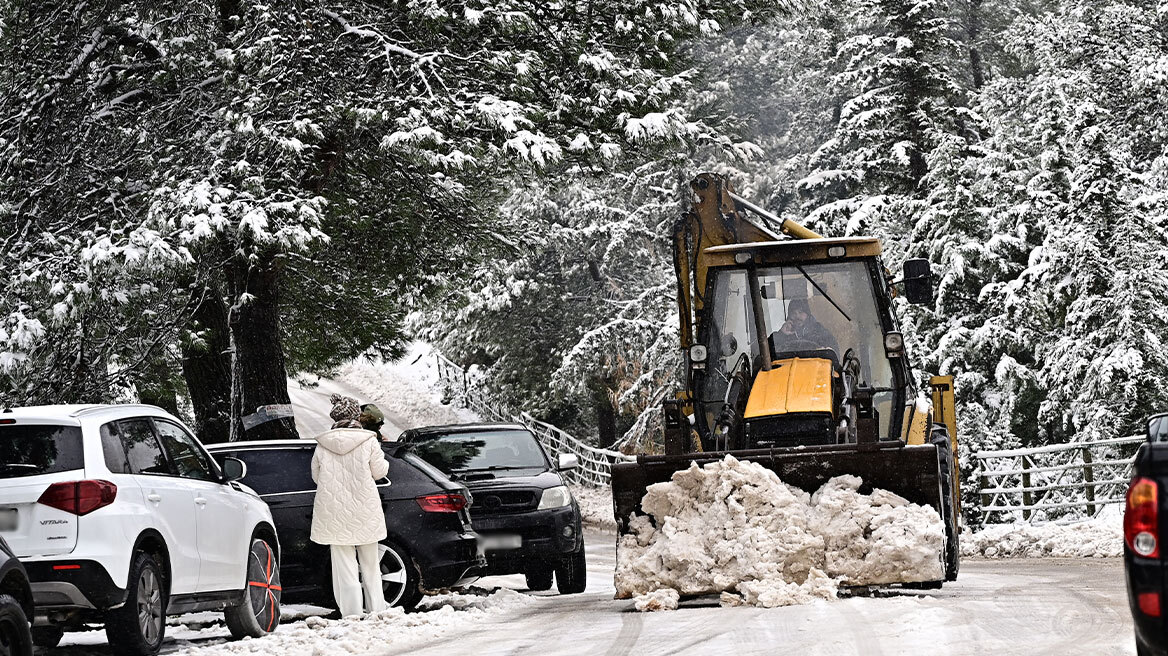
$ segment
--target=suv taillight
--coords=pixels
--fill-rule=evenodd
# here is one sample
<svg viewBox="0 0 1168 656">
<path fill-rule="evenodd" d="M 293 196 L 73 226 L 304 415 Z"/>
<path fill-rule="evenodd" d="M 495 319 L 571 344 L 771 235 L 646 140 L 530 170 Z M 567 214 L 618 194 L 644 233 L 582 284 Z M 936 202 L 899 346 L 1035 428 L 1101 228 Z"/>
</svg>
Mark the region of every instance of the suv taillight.
<svg viewBox="0 0 1168 656">
<path fill-rule="evenodd" d="M 467 501 L 465 497 L 460 494 L 444 493 L 416 497 L 417 502 L 424 512 L 440 512 L 451 513 L 460 511 L 467 506 Z"/>
<path fill-rule="evenodd" d="M 1132 480 L 1126 495 L 1126 504 L 1124 516 L 1124 538 L 1126 546 L 1140 556 L 1158 558 L 1160 554 L 1157 536 L 1158 528 L 1158 484 L 1149 478 L 1137 477 Z"/>
<path fill-rule="evenodd" d="M 38 500 L 38 503 L 62 510 L 80 516 L 85 515 L 113 503 L 116 497 L 117 488 L 115 484 L 102 480 L 84 480 L 56 483 L 48 487 Z"/>
</svg>

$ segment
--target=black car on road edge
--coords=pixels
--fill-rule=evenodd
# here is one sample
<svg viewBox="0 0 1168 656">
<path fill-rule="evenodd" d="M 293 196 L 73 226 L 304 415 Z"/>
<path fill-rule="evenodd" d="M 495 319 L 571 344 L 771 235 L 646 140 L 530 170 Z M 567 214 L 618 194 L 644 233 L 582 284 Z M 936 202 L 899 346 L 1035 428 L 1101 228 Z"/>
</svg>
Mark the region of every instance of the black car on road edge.
<svg viewBox="0 0 1168 656">
<path fill-rule="evenodd" d="M 472 499 L 465 485 L 455 482 L 397 443 L 381 443 L 389 464 L 388 481 L 377 481 L 385 513 L 388 537 L 380 546 L 383 587 L 388 605 L 411 609 L 420 599 L 424 591 L 456 587 L 475 581 L 484 563 L 468 511 Z M 311 459 L 317 442 L 309 440 L 277 440 L 208 445 L 208 450 L 217 461 L 230 456 L 243 461 L 247 468 L 241 482 L 255 490 L 270 506 L 282 547 L 281 574 L 285 602 L 312 603 L 335 607 L 332 593 L 329 547 L 311 542 L 309 538 L 316 486 L 311 477 Z"/>
<path fill-rule="evenodd" d="M 1134 624 L 1138 656 L 1168 655 L 1168 626 L 1165 621 L 1164 597 L 1168 590 L 1168 570 L 1165 566 L 1165 539 L 1168 535 L 1168 513 L 1163 512 L 1168 506 L 1168 414 L 1159 414 L 1148 419 L 1147 440 L 1138 450 L 1133 463 L 1133 476 L 1126 494 L 1124 518 L 1124 563 L 1127 593 Z"/>
<path fill-rule="evenodd" d="M 579 507 L 559 472 L 579 467 L 576 456 L 562 453 L 554 463 L 531 431 L 521 424 L 465 424 L 408 429 L 397 439 L 408 444 L 413 452 L 470 489 L 476 500 L 470 511 L 474 529 L 480 534 L 487 559 L 486 575 L 523 573 L 531 590 L 545 590 L 551 587 L 553 572 L 559 593 L 583 593 L 586 585 L 586 560 Z"/>
</svg>

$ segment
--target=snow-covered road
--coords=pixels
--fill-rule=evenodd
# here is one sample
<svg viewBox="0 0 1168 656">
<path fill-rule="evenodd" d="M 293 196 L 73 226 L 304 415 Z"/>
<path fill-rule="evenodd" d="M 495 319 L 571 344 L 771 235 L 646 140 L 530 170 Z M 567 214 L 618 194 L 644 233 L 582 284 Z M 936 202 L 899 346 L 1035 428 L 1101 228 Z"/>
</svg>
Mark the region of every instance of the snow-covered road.
<svg viewBox="0 0 1168 656">
<path fill-rule="evenodd" d="M 959 579 L 936 592 L 892 591 L 878 598 L 853 598 L 826 603 L 771 609 L 717 607 L 715 597 L 683 603 L 678 612 L 636 613 L 631 601 L 613 601 L 614 538 L 609 535 L 589 534 L 589 592 L 576 596 L 549 596 L 515 612 L 494 617 L 470 630 L 396 651 L 391 645 L 387 653 L 444 656 L 454 653 L 473 653 L 477 656 L 533 654 L 575 655 L 674 654 L 769 654 L 890 656 L 915 653 L 949 655 L 1050 654 L 1096 656 L 1135 654 L 1123 584 L 1122 562 L 1118 559 L 1065 559 L 965 560 Z M 523 577 L 496 577 L 483 582 L 523 589 Z"/>
<path fill-rule="evenodd" d="M 321 656 L 345 654 L 447 656 L 451 654 L 565 656 L 574 655 L 767 654 L 891 656 L 915 653 L 956 656 L 1057 654 L 1061 656 L 1105 656 L 1135 654 L 1122 580 L 1122 562 L 1118 559 L 1055 559 L 965 560 L 959 581 L 930 592 L 888 591 L 879 597 L 857 598 L 772 609 L 748 607 L 720 608 L 713 597 L 684 602 L 678 612 L 636 613 L 631 601 L 613 601 L 614 536 L 591 532 L 587 536 L 589 567 L 589 592 L 563 597 L 553 592 L 537 593 L 533 604 L 515 604 L 513 609 L 462 618 L 452 614 L 432 624 L 424 616 L 437 611 L 409 616 L 432 627 L 404 634 L 388 625 L 384 644 L 369 651 L 341 638 L 317 644 Z M 213 647 L 212 653 L 277 653 L 289 645 L 265 647 L 270 639 L 243 643 L 224 643 L 227 632 L 215 614 L 200 614 L 215 622 L 209 626 L 191 622 L 202 617 L 175 618 L 169 631 L 164 653 L 180 654 L 192 647 Z M 38 654 L 77 656 L 108 656 L 102 632 L 66 636 L 74 646 L 55 650 L 38 650 Z M 525 587 L 521 576 L 483 578 L 481 586 Z M 280 633 L 294 632 L 301 622 L 283 625 Z"/>
<path fill-rule="evenodd" d="M 303 387 L 294 381 L 289 381 L 288 390 L 294 411 L 297 428 L 302 438 L 310 438 L 329 429 L 333 423 L 328 414 L 331 409 L 329 398 L 334 393 L 358 399 L 362 403 L 368 402 L 364 393 L 343 381 L 313 378 L 314 387 L 307 386 Z M 394 413 L 392 407 L 378 406 L 386 416 L 383 433 L 394 436 L 406 427 L 405 422 Z"/>
</svg>

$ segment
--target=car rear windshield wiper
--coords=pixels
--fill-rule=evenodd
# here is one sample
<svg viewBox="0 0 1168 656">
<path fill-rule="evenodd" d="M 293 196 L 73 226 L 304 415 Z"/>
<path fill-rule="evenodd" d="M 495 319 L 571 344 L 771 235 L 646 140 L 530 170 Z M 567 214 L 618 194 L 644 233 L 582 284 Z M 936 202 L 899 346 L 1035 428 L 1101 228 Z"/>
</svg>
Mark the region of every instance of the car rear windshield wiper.
<svg viewBox="0 0 1168 656">
<path fill-rule="evenodd" d="M 31 470 L 35 472 L 41 469 L 40 465 L 21 463 L 5 463 L 0 465 L 0 472 L 23 471 Z"/>
</svg>

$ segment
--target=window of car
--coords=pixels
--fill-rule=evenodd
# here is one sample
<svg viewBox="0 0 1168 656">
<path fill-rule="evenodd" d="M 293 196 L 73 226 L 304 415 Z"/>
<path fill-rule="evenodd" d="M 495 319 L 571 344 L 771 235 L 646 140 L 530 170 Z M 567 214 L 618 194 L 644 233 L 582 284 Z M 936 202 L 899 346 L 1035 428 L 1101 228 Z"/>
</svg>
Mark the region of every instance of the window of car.
<svg viewBox="0 0 1168 656">
<path fill-rule="evenodd" d="M 127 463 L 132 474 L 171 474 L 170 465 L 156 437 L 152 424 L 147 418 L 120 421 L 117 425 L 119 437 L 125 450 Z"/>
<path fill-rule="evenodd" d="M 424 460 L 445 473 L 481 470 L 548 469 L 547 457 L 535 437 L 529 431 L 516 429 L 503 430 L 473 431 L 450 433 L 424 433 L 413 438 L 411 450 Z"/>
<path fill-rule="evenodd" d="M 105 423 L 100 428 L 100 434 L 104 460 L 108 470 L 112 473 L 119 474 L 126 474 L 131 472 L 127 460 L 126 450 L 120 438 L 116 422 Z"/>
<path fill-rule="evenodd" d="M 246 477 L 240 481 L 262 495 L 314 491 L 316 486 L 311 477 L 311 467 L 312 449 L 297 448 L 247 449 L 230 452 L 217 451 L 214 456 L 221 462 L 224 457 L 234 457 L 243 461 L 247 466 Z"/>
<path fill-rule="evenodd" d="M 82 469 L 84 465 L 81 429 L 75 426 L 16 424 L 0 426 L 0 479 L 14 478 Z"/>
<path fill-rule="evenodd" d="M 155 424 L 159 439 L 173 466 L 173 472 L 181 477 L 207 481 L 217 481 L 218 477 L 212 464 L 195 439 L 179 426 L 167 420 L 155 419 Z"/>
</svg>

